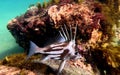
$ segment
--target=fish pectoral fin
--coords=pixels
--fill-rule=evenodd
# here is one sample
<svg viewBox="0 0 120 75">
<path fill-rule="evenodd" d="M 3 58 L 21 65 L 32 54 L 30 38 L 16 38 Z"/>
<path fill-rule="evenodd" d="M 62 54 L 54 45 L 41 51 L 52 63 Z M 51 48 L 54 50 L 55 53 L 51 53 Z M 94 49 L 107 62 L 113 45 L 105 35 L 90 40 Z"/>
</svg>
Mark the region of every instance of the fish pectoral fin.
<svg viewBox="0 0 120 75">
<path fill-rule="evenodd" d="M 64 67 L 67 60 L 62 60 L 59 66 L 58 70 L 57 75 L 60 75 Z"/>
<path fill-rule="evenodd" d="M 45 57 L 39 62 L 45 63 L 44 62 L 46 61 L 51 58 L 50 57 L 49 55 Z"/>
</svg>

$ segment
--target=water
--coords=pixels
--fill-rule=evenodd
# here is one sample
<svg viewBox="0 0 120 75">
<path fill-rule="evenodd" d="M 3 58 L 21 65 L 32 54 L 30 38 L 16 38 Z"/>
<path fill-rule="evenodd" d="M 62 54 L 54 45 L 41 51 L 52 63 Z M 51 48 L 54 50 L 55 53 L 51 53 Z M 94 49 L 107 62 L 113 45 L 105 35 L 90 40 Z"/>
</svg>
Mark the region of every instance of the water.
<svg viewBox="0 0 120 75">
<path fill-rule="evenodd" d="M 18 44 L 17 45 L 15 40 L 7 29 L 6 27 L 8 22 L 13 18 L 22 14 L 26 11 L 29 6 L 29 5 L 34 4 L 38 2 L 42 3 L 46 0 L 0 0 L 0 59 L 6 56 L 11 54 L 23 52 L 23 48 L 21 48 Z"/>
</svg>

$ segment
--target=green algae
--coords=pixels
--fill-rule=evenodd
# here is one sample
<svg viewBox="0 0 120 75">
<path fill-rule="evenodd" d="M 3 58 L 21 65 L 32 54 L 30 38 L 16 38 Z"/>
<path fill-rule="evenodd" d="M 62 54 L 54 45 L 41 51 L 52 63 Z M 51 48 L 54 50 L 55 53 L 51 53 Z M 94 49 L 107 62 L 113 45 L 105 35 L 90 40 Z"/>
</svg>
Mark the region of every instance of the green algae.
<svg viewBox="0 0 120 75">
<path fill-rule="evenodd" d="M 38 57 L 34 57 L 34 56 L 30 58 L 30 60 L 28 60 L 26 60 L 26 56 L 27 58 L 26 54 L 22 53 L 18 54 L 15 54 L 8 56 L 7 55 L 4 59 L 0 61 L 0 65 L 14 66 L 17 67 L 22 68 L 26 67 L 32 63 L 31 59 L 32 60 L 33 59 L 37 58 Z"/>
<path fill-rule="evenodd" d="M 55 68 L 56 69 L 57 69 L 59 65 L 58 66 L 58 62 L 50 60 L 52 62 L 49 62 L 49 61 L 44 64 L 40 63 L 35 63 L 34 60 L 35 59 L 42 57 L 38 55 L 33 56 L 28 60 L 26 62 L 25 58 L 26 60 L 26 54 L 22 53 L 23 54 L 16 54 L 9 56 L 8 56 L 2 60 L 0 61 L 0 65 L 10 66 L 19 68 L 20 70 L 21 68 L 20 75 L 27 75 L 26 72 L 26 70 L 29 70 L 35 73 L 37 72 L 37 75 L 42 75 L 40 74 L 45 75 L 56 75 L 56 73 Z M 84 74 L 85 73 L 86 74 L 90 72 L 88 71 L 87 71 L 81 68 L 80 69 L 75 67 L 75 66 L 72 65 L 72 66 L 69 64 L 70 65 L 66 64 L 68 65 L 66 69 L 64 71 L 63 69 L 62 75 L 78 75 L 80 72 L 80 74 Z M 48 63 L 51 63 L 52 66 L 48 66 Z M 55 71 L 54 73 L 53 71 L 54 71 Z"/>
<path fill-rule="evenodd" d="M 48 66 L 48 65 L 40 63 L 34 62 L 34 59 L 38 59 L 39 58 L 40 60 L 41 56 L 37 55 L 31 57 L 30 59 L 26 60 L 26 54 L 22 53 L 20 54 L 16 54 L 8 56 L 7 56 L 2 60 L 0 61 L 0 65 L 2 65 L 14 67 L 21 69 L 20 74 L 21 75 L 26 75 L 26 70 L 29 70 L 39 74 L 43 74 L 50 73 L 52 75 L 54 74 L 50 72 L 52 72 L 53 71 L 49 72 L 47 71 L 52 69 L 51 68 L 51 67 Z M 40 72 L 37 72 L 38 71 Z"/>
</svg>

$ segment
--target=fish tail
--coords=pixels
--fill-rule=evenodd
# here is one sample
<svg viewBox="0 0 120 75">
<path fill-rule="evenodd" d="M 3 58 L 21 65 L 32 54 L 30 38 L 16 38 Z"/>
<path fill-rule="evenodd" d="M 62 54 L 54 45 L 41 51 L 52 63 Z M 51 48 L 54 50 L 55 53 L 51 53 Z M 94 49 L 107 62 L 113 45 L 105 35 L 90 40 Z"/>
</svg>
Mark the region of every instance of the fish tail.
<svg viewBox="0 0 120 75">
<path fill-rule="evenodd" d="M 27 57 L 28 60 L 32 55 L 34 55 L 39 48 L 36 44 L 31 41 L 30 42 L 30 47 Z"/>
</svg>

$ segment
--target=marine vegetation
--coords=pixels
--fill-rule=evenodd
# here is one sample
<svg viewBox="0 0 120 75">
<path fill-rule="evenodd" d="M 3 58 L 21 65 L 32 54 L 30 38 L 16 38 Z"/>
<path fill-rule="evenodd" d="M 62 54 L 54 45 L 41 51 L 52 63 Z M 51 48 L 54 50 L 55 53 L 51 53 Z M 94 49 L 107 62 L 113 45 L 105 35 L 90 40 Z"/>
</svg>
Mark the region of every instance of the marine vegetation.
<svg viewBox="0 0 120 75">
<path fill-rule="evenodd" d="M 73 0 L 50 0 L 49 2 L 45 2 L 42 4 L 38 3 L 35 5 L 30 6 L 29 8 L 24 14 L 13 19 L 8 23 L 7 27 L 15 39 L 18 44 L 25 49 L 26 54 L 28 54 L 28 56 L 32 56 L 31 51 L 36 49 L 36 47 L 31 49 L 31 46 L 38 46 L 37 49 L 49 47 L 50 46 L 55 44 L 53 43 L 60 43 L 61 39 L 60 36 L 64 37 L 65 42 L 70 42 L 70 40 L 68 41 L 69 37 L 67 36 L 71 36 L 71 30 L 73 31 L 72 34 L 76 36 L 74 42 L 75 40 L 75 45 L 73 50 L 77 51 L 78 54 L 86 60 L 84 61 L 79 61 L 75 62 L 71 60 L 67 62 L 75 64 L 74 63 L 78 66 L 78 65 L 82 65 L 82 67 L 86 65 L 90 65 L 95 74 L 106 75 L 115 75 L 120 73 L 120 51 L 119 53 L 120 47 L 120 34 L 118 22 L 118 18 L 119 12 L 117 11 L 113 11 L 114 7 L 110 6 L 109 6 L 101 0 Z M 43 54 L 48 53 L 45 51 L 44 53 L 44 49 L 41 49 L 41 51 L 34 53 L 36 54 L 41 53 L 39 54 Z M 62 59 L 65 59 L 66 52 L 60 57 L 65 57 Z M 53 53 L 52 49 L 50 49 L 50 52 Z M 61 30 L 62 30 L 62 34 L 60 34 Z M 72 56 L 66 56 L 70 58 Z M 75 26 L 77 27 L 75 30 Z M 56 56 L 55 56 L 54 54 L 55 58 L 57 58 Z M 102 3 L 98 2 L 101 1 Z M 59 48 L 57 47 L 56 47 L 54 48 Z M 67 50 L 72 50 L 70 49 L 69 49 Z"/>
</svg>

